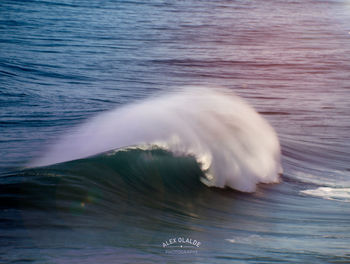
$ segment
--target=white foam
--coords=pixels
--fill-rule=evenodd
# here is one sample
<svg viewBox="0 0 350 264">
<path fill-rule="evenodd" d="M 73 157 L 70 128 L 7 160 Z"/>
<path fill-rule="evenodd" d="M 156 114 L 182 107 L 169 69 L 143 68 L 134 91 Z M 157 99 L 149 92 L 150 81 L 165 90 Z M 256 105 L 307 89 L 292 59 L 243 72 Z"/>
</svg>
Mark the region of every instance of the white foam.
<svg viewBox="0 0 350 264">
<path fill-rule="evenodd" d="M 305 190 L 301 191 L 301 193 L 312 196 L 319 197 L 330 200 L 335 200 L 345 202 L 350 202 L 350 188 L 340 188 L 322 187 L 318 187 L 320 188 Z"/>
<path fill-rule="evenodd" d="M 279 181 L 278 175 L 281 171 L 280 158 L 280 147 L 278 138 L 272 127 L 249 105 L 230 91 L 209 88 L 191 87 L 174 94 L 170 94 L 132 104 L 100 114 L 65 135 L 55 144 L 39 159 L 33 162 L 30 166 L 42 166 L 86 157 L 106 151 L 133 145 L 158 145 L 179 154 L 188 154 L 195 155 L 207 172 L 208 177 L 203 181 L 210 186 L 222 187 L 228 186 L 241 191 L 253 192 L 257 183 L 274 183 Z"/>
<path fill-rule="evenodd" d="M 266 241 L 266 239 L 265 239 L 259 235 L 248 235 L 250 236 L 242 237 L 244 236 L 239 236 L 232 238 L 225 239 L 225 241 L 229 242 L 229 243 L 246 244 L 252 244 L 263 241 Z"/>
</svg>

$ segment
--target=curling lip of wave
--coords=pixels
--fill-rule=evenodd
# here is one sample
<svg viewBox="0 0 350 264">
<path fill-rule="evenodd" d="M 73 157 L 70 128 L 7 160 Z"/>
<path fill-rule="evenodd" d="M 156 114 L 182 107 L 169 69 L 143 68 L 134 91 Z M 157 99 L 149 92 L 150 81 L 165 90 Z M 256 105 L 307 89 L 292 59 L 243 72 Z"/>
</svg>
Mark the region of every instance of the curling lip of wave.
<svg viewBox="0 0 350 264">
<path fill-rule="evenodd" d="M 280 145 L 275 131 L 255 110 L 229 90 L 197 87 L 189 87 L 178 92 L 132 104 L 100 114 L 74 129 L 69 133 L 65 135 L 40 158 L 32 162 L 31 167 L 48 165 L 86 157 L 110 150 L 140 145 L 147 146 L 157 146 L 171 151 L 177 155 L 194 155 L 201 165 L 206 177 L 202 182 L 209 186 L 223 187 L 227 186 L 242 191 L 250 192 L 254 191 L 257 183 L 275 183 L 279 181 L 279 175 L 282 171 L 280 163 Z"/>
</svg>

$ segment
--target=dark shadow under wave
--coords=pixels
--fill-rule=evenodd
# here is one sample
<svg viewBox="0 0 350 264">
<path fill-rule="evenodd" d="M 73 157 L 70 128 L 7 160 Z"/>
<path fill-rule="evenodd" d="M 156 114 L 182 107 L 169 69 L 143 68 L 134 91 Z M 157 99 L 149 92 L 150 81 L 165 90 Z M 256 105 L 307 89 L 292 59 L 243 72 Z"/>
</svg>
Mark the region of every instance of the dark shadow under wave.
<svg viewBox="0 0 350 264">
<path fill-rule="evenodd" d="M 16 208 L 27 209 L 32 208 L 48 210 L 87 210 L 91 212 L 103 210 L 111 212 L 131 203 L 154 207 L 162 203 L 174 203 L 174 194 L 184 200 L 193 196 L 199 191 L 207 189 L 200 181 L 204 174 L 195 158 L 191 156 L 176 156 L 170 152 L 160 149 L 143 150 L 136 148 L 101 154 L 88 158 L 43 167 L 27 169 L 2 176 L 0 180 L 0 204 L 1 208 Z"/>
</svg>

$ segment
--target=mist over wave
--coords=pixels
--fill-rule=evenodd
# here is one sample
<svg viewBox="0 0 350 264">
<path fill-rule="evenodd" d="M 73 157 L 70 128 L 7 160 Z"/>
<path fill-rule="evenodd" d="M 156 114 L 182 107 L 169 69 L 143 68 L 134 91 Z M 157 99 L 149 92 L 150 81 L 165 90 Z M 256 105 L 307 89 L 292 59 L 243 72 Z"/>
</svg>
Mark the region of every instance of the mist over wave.
<svg viewBox="0 0 350 264">
<path fill-rule="evenodd" d="M 165 95 L 124 106 L 98 115 L 72 130 L 60 139 L 40 158 L 30 163 L 32 167 L 49 165 L 83 158 L 107 151 L 133 146 L 145 148 L 156 147 L 168 150 L 179 156 L 186 155 L 195 156 L 206 176 L 202 181 L 209 186 L 223 187 L 227 186 L 241 191 L 250 192 L 254 191 L 257 183 L 277 183 L 282 169 L 280 163 L 280 146 L 278 138 L 272 127 L 250 106 L 240 98 L 228 90 L 198 87 L 189 87 L 178 92 Z"/>
</svg>

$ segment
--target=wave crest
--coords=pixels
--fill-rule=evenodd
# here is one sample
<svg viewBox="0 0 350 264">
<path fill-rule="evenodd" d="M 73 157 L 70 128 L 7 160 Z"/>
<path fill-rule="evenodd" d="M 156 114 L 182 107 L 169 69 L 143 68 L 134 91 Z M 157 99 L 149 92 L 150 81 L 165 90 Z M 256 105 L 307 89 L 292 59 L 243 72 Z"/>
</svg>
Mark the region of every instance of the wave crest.
<svg viewBox="0 0 350 264">
<path fill-rule="evenodd" d="M 121 107 L 98 115 L 66 134 L 41 157 L 33 162 L 30 166 L 43 166 L 82 158 L 115 149 L 136 145 L 157 146 L 171 151 L 176 155 L 192 155 L 196 157 L 206 175 L 201 181 L 209 186 L 223 187 L 227 186 L 241 191 L 250 192 L 254 191 L 257 183 L 271 183 L 278 182 L 282 169 L 280 163 L 280 146 L 278 138 L 272 127 L 250 106 L 231 91 L 196 87 L 191 87 L 181 91 Z"/>
</svg>

